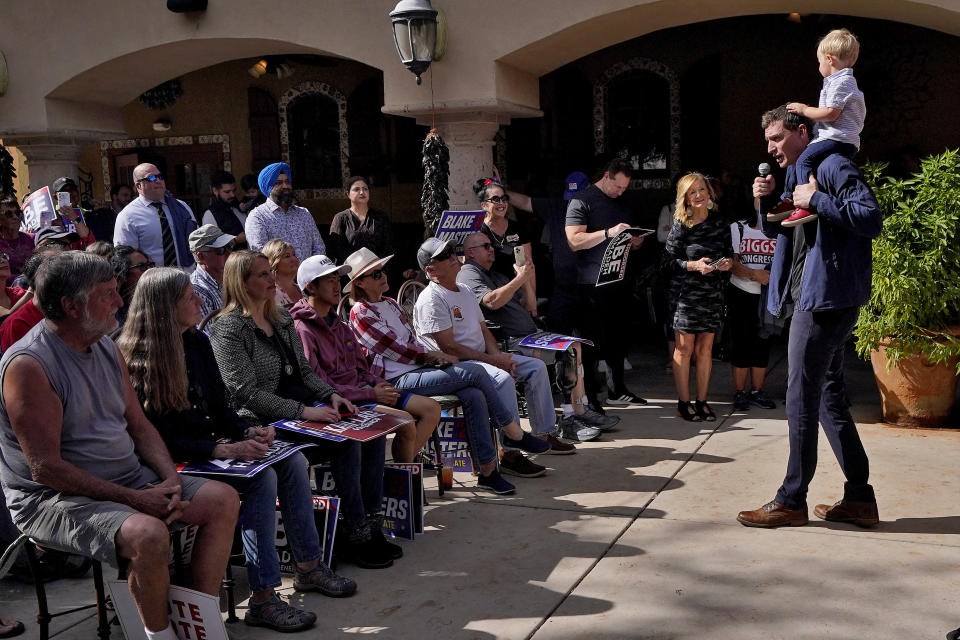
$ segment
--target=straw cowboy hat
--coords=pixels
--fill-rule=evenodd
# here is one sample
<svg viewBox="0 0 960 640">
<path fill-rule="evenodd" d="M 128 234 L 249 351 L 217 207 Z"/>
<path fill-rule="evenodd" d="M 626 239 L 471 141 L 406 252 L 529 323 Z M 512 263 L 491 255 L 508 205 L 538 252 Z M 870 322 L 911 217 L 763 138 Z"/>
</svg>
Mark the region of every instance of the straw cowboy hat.
<svg viewBox="0 0 960 640">
<path fill-rule="evenodd" d="M 346 258 L 344 265 L 350 266 L 352 276 L 350 280 L 343 288 L 344 293 L 349 294 L 352 289 L 352 285 L 354 281 L 370 272 L 380 268 L 388 262 L 393 257 L 394 253 L 384 258 L 380 258 L 369 249 L 364 247 L 356 251 Z"/>
</svg>

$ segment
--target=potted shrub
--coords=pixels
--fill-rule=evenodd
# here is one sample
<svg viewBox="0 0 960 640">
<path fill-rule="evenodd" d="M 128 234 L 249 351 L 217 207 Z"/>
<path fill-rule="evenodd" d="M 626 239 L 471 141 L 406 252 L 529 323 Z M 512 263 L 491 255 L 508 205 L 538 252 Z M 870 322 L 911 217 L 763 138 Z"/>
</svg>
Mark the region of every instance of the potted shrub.
<svg viewBox="0 0 960 640">
<path fill-rule="evenodd" d="M 858 353 L 863 357 L 870 356 L 882 398 L 884 420 L 896 424 L 916 426 L 938 426 L 943 424 L 952 409 L 960 366 L 960 262 L 960 158 L 956 149 L 921 160 L 921 170 L 909 179 L 899 180 L 883 176 L 886 163 L 869 163 L 862 169 L 878 200 L 884 219 L 882 234 L 873 243 L 872 293 L 869 301 L 861 310 L 855 330 Z"/>
</svg>

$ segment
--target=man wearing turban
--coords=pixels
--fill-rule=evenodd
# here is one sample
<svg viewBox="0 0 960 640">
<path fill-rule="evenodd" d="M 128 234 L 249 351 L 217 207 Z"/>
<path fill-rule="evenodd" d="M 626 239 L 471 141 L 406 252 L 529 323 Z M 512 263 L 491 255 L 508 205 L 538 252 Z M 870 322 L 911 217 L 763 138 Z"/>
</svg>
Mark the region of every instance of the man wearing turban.
<svg viewBox="0 0 960 640">
<path fill-rule="evenodd" d="M 259 251 L 271 239 L 278 238 L 290 244 L 301 262 L 311 256 L 325 253 L 325 246 L 313 217 L 308 210 L 295 204 L 289 164 L 279 162 L 268 165 L 258 175 L 258 184 L 262 193 L 268 198 L 266 202 L 254 208 L 250 213 L 245 224 L 245 230 L 247 241 L 252 250 Z"/>
</svg>

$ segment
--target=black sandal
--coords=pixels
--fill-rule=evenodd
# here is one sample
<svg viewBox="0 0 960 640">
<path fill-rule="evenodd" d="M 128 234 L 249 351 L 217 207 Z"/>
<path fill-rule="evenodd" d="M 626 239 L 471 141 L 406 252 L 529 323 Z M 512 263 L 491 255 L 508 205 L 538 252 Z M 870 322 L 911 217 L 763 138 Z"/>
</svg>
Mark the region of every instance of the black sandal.
<svg viewBox="0 0 960 640">
<path fill-rule="evenodd" d="M 708 422 L 716 421 L 716 416 L 706 401 L 698 401 L 696 403 L 696 412 L 701 419 Z"/>
<path fill-rule="evenodd" d="M 692 402 L 686 402 L 678 399 L 677 410 L 677 415 L 686 421 L 695 422 L 701 421 L 701 417 L 695 409 Z"/>
</svg>

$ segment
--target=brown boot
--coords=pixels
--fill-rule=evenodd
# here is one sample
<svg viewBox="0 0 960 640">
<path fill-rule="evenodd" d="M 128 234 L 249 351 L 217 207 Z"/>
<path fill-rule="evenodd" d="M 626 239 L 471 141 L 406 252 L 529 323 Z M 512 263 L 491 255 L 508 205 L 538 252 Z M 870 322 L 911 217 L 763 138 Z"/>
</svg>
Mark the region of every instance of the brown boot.
<svg viewBox="0 0 960 640">
<path fill-rule="evenodd" d="M 878 510 L 876 502 L 862 502 L 841 500 L 833 505 L 817 504 L 813 510 L 817 517 L 827 521 L 838 522 L 848 522 L 864 528 L 874 528 L 879 522 Z"/>
<path fill-rule="evenodd" d="M 771 501 L 758 509 L 747 511 L 741 511 L 736 518 L 743 525 L 752 527 L 771 528 L 783 526 L 801 526 L 807 524 L 809 520 L 806 507 L 792 509 L 775 501 Z"/>
</svg>

